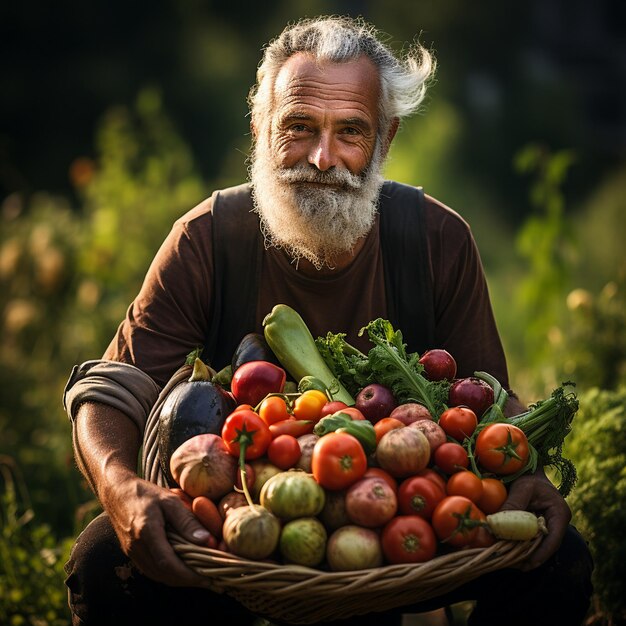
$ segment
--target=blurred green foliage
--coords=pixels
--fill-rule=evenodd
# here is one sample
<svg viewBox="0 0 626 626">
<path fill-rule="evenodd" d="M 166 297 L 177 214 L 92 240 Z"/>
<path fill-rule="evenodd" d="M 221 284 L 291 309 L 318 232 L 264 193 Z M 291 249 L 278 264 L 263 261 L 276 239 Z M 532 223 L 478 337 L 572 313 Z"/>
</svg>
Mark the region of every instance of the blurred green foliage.
<svg viewBox="0 0 626 626">
<path fill-rule="evenodd" d="M 624 582 L 626 578 L 626 545 L 623 540 L 626 523 L 626 385 L 613 390 L 591 388 L 580 397 L 580 409 L 576 419 L 576 427 L 566 442 L 565 454 L 575 462 L 579 476 L 579 483 L 569 500 L 573 513 L 573 522 L 590 544 L 595 560 L 594 583 L 598 602 L 597 613 L 611 623 L 617 624 L 626 622 L 626 599 L 624 595 Z"/>
<path fill-rule="evenodd" d="M 21 477 L 19 469 L 11 458 L 0 455 L 0 484 L 3 488 L 0 493 L 0 623 L 7 626 L 28 626 L 32 625 L 65 626 L 70 618 L 66 593 L 60 583 L 64 576 L 63 566 L 69 555 L 71 542 L 69 538 L 59 543 L 49 525 L 36 518 L 30 505 L 28 491 Z"/>
<path fill-rule="evenodd" d="M 102 122 L 97 136 L 98 160 L 74 162 L 71 174 L 82 200 L 82 212 L 73 212 L 65 199 L 37 193 L 25 207 L 17 197 L 7 198 L 2 208 L 2 228 L 0 238 L 0 309 L 3 313 L 0 359 L 1 392 L 0 415 L 0 452 L 12 455 L 28 476 L 34 510 L 52 523 L 55 529 L 68 533 L 74 530 L 73 512 L 86 497 L 73 465 L 69 424 L 59 401 L 72 365 L 101 355 L 139 287 L 151 259 L 176 217 L 202 199 L 204 190 L 189 151 L 162 110 L 159 94 L 154 91 L 141 92 L 133 109 L 117 108 L 110 111 Z"/>
</svg>

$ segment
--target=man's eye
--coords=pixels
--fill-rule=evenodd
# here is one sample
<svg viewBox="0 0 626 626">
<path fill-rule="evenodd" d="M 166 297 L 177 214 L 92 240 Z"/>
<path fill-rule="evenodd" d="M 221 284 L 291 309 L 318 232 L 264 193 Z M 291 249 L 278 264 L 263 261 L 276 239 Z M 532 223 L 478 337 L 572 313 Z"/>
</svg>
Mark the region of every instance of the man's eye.
<svg viewBox="0 0 626 626">
<path fill-rule="evenodd" d="M 351 135 L 355 136 L 360 134 L 360 130 L 358 128 L 354 127 L 347 127 L 342 130 L 343 134 Z"/>
<path fill-rule="evenodd" d="M 308 129 L 306 125 L 302 124 L 294 124 L 290 126 L 290 130 L 293 132 L 298 133 L 306 132 Z"/>
</svg>

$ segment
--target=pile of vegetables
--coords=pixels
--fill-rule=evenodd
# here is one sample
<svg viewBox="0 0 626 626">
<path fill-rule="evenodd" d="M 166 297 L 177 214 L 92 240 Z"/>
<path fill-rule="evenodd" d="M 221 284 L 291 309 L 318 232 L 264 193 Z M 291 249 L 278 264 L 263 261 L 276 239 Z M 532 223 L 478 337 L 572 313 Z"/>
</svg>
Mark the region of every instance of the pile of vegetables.
<svg viewBox="0 0 626 626">
<path fill-rule="evenodd" d="M 232 409 L 224 415 L 222 402 L 214 404 L 206 432 L 191 435 L 171 453 L 160 447 L 161 461 L 169 469 L 170 487 L 211 532 L 209 546 L 250 559 L 269 559 L 335 571 L 364 569 L 385 564 L 424 562 L 450 550 L 486 547 L 498 540 L 529 540 L 545 530 L 542 519 L 526 511 L 501 511 L 511 480 L 545 462 L 572 469 L 560 452 L 577 406 L 574 396 L 561 389 L 520 416 L 508 420 L 502 413 L 506 393 L 494 378 L 480 372 L 468 379 L 457 379 L 454 357 L 439 348 L 420 355 L 406 353 L 401 333 L 384 320 L 374 320 L 365 329 L 373 345 L 367 356 L 350 346 L 340 334 L 314 340 L 297 311 L 280 304 L 266 317 L 260 349 L 232 368 L 227 383 L 222 371 L 212 381 L 232 398 Z M 174 438 L 167 430 L 182 428 L 187 417 L 170 412 L 159 433 L 167 443 Z M 207 393 L 206 385 L 188 388 L 190 394 Z M 211 389 L 212 398 L 223 397 Z M 267 360 L 268 349 L 276 359 Z M 197 414 L 187 418 L 196 424 Z"/>
</svg>

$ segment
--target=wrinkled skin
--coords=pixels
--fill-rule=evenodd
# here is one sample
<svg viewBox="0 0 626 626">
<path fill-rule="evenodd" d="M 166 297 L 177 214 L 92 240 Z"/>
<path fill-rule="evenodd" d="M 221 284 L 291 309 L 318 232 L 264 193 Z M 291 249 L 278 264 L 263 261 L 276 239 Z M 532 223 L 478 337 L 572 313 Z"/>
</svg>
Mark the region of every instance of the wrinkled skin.
<svg viewBox="0 0 626 626">
<path fill-rule="evenodd" d="M 141 438 L 136 427 L 126 416 L 115 409 L 92 403 L 85 403 L 78 412 L 73 433 L 76 456 L 79 465 L 109 516 L 123 551 L 145 575 L 154 580 L 173 586 L 202 586 L 204 582 L 202 577 L 186 566 L 176 554 L 167 539 L 165 527 L 170 527 L 191 543 L 205 545 L 210 535 L 176 495 L 165 489 L 138 477 L 136 473 L 136 462 Z"/>
</svg>

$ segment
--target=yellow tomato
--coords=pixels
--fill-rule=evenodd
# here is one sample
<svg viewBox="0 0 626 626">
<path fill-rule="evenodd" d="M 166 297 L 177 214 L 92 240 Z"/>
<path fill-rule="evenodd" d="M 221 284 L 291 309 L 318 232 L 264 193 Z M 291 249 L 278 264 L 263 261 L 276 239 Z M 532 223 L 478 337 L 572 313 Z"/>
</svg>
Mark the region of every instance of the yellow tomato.
<svg viewBox="0 0 626 626">
<path fill-rule="evenodd" d="M 306 391 L 296 398 L 293 407 L 293 413 L 298 420 L 309 420 L 318 421 L 321 417 L 321 412 L 322 408 L 328 401 L 327 396 L 322 391 L 310 389 Z"/>
</svg>

